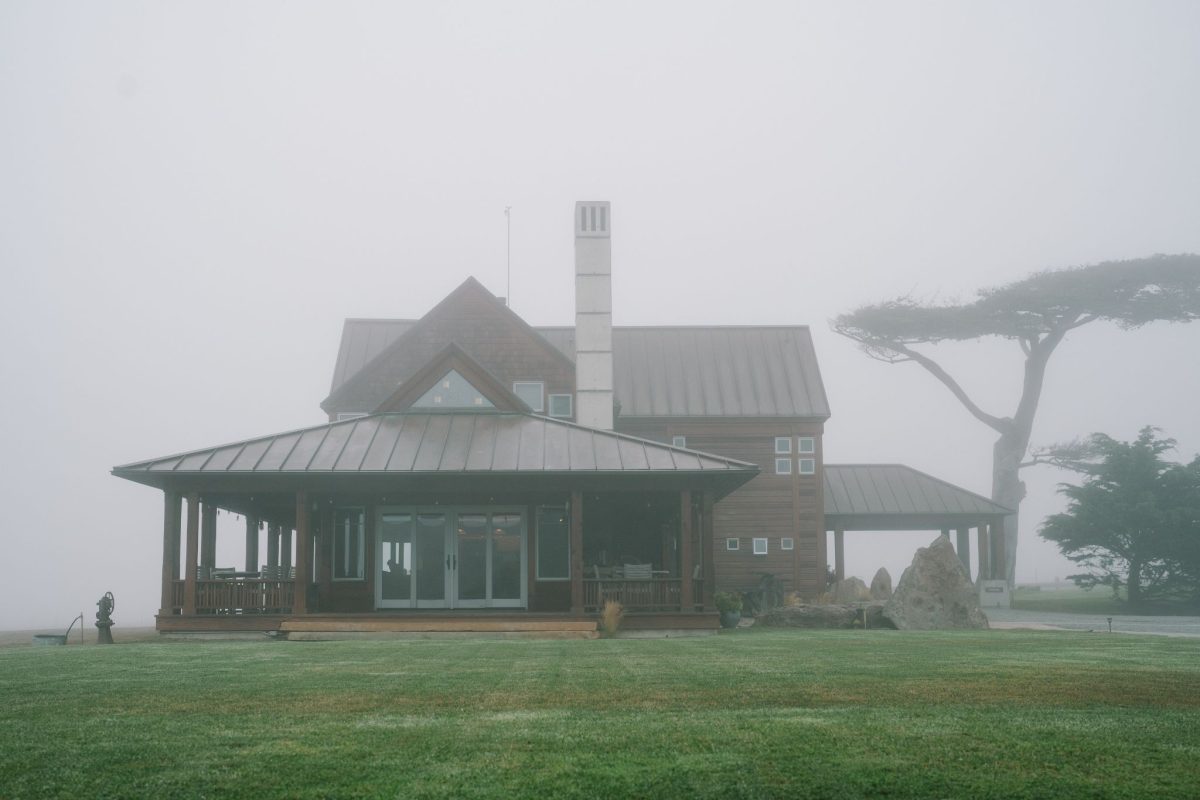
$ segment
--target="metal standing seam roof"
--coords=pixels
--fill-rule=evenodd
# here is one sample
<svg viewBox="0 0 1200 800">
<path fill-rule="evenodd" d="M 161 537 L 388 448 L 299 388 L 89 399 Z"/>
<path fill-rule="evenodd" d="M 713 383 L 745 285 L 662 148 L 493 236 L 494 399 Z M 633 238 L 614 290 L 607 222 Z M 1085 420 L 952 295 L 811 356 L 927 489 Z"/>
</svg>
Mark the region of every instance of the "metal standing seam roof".
<svg viewBox="0 0 1200 800">
<path fill-rule="evenodd" d="M 309 473 L 355 474 L 368 473 L 577 473 L 650 472 L 746 474 L 748 479 L 759 470 L 753 464 L 531 414 L 469 413 L 396 414 L 363 417 L 115 467 L 113 474 L 137 480 L 168 474 L 228 475 Z"/>
<path fill-rule="evenodd" d="M 945 515 L 981 516 L 1008 515 L 1012 511 L 984 497 L 901 464 L 853 464 L 843 465 L 825 464 L 824 469 L 824 508 L 826 516 L 922 516 Z"/>
<path fill-rule="evenodd" d="M 614 392 L 623 417 L 778 417 L 829 418 L 830 410 L 808 326 L 677 326 L 669 327 L 613 327 Z M 345 324 L 330 395 L 415 323 L 408 320 L 348 320 Z M 574 327 L 537 327 L 533 330 L 574 361 Z"/>
</svg>

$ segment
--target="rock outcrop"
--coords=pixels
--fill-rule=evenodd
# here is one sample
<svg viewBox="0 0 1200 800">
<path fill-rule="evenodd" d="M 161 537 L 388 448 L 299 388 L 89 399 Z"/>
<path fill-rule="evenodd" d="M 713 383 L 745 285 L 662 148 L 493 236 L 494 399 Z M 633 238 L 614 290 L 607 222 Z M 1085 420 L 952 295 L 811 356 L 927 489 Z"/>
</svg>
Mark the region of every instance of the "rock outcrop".
<svg viewBox="0 0 1200 800">
<path fill-rule="evenodd" d="M 871 592 L 862 580 L 856 577 L 849 577 L 835 583 L 831 590 L 832 599 L 835 604 L 845 604 L 871 600 Z"/>
<path fill-rule="evenodd" d="M 887 570 L 881 567 L 876 573 L 872 580 L 869 591 L 871 600 L 882 601 L 887 601 L 893 596 L 893 586 L 891 577 Z"/>
<path fill-rule="evenodd" d="M 928 547 L 918 549 L 911 564 L 903 573 L 892 597 L 884 606 L 883 616 L 900 630 L 977 629 L 989 627 L 987 619 L 981 610 L 975 589 L 948 538 L 940 536 Z"/>
</svg>

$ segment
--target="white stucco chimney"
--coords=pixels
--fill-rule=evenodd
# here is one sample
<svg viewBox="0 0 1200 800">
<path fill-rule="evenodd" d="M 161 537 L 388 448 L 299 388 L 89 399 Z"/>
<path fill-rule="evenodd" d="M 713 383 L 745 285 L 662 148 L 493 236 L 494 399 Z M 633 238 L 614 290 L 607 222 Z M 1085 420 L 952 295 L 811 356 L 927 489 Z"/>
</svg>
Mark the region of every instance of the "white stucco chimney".
<svg viewBox="0 0 1200 800">
<path fill-rule="evenodd" d="M 575 292 L 576 314 L 575 336 L 576 354 L 576 421 L 585 426 L 611 430 L 613 426 L 613 377 L 611 299 L 611 207 L 608 201 L 578 201 L 575 206 L 575 264 L 576 286 Z"/>
</svg>

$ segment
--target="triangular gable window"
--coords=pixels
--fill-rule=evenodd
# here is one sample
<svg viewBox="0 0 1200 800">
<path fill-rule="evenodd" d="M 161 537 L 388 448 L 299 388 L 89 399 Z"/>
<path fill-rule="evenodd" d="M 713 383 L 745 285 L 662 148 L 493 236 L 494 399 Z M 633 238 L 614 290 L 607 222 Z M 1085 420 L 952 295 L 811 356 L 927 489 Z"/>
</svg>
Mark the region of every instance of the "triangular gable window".
<svg viewBox="0 0 1200 800">
<path fill-rule="evenodd" d="M 458 371 L 452 369 L 447 373 L 428 391 L 412 404 L 412 408 L 423 409 L 470 410 L 495 408 L 494 404 L 481 392 L 461 375 Z"/>
</svg>

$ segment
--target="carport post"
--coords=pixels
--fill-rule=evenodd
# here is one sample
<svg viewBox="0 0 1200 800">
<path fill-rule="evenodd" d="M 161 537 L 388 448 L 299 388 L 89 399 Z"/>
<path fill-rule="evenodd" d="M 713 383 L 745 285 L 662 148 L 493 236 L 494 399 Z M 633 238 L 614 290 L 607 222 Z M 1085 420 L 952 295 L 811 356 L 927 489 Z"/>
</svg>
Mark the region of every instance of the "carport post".
<svg viewBox="0 0 1200 800">
<path fill-rule="evenodd" d="M 956 533 L 957 543 L 957 551 L 960 559 L 969 578 L 971 573 L 970 558 L 970 549 L 969 528 L 958 528 Z"/>
<path fill-rule="evenodd" d="M 834 529 L 835 572 L 835 576 L 838 581 L 845 579 L 844 548 L 844 528 L 839 526 Z"/>
<path fill-rule="evenodd" d="M 990 547 L 988 539 L 988 529 L 986 525 L 980 524 L 977 529 L 978 569 L 977 581 L 988 580 L 990 576 Z"/>
</svg>

